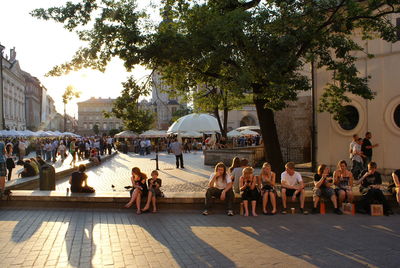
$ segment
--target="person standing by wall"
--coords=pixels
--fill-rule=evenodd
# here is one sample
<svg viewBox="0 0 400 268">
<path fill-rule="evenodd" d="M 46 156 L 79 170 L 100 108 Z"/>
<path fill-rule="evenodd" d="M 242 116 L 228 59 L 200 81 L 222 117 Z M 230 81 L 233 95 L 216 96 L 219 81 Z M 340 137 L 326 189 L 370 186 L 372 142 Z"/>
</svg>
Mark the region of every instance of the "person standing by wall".
<svg viewBox="0 0 400 268">
<path fill-rule="evenodd" d="M 5 145 L 3 141 L 0 141 L 0 200 L 2 197 L 5 189 L 6 171 L 7 173 L 6 166 L 6 160 L 5 155 L 6 151 L 5 149 Z"/>
<path fill-rule="evenodd" d="M 373 151 L 372 149 L 379 146 L 379 144 L 372 144 L 370 140 L 372 137 L 371 132 L 367 132 L 365 135 L 365 137 L 363 140 L 362 147 L 361 149 L 364 155 L 365 155 L 364 162 L 364 167 L 366 170 L 368 165 L 372 160 L 372 155 Z"/>
<path fill-rule="evenodd" d="M 183 170 L 184 166 L 183 161 L 183 156 L 182 151 L 183 147 L 181 143 L 176 140 L 178 139 L 174 139 L 174 142 L 170 144 L 171 151 L 172 151 L 176 158 L 176 168 L 179 168 L 179 164 L 180 162 L 180 166 Z"/>
<path fill-rule="evenodd" d="M 13 156 L 13 145 L 10 143 L 9 142 L 6 146 L 6 151 L 5 155 L 6 159 L 6 165 L 8 172 L 7 180 L 10 181 L 11 179 L 12 173 L 12 169 L 15 168 L 15 164 Z"/>
</svg>

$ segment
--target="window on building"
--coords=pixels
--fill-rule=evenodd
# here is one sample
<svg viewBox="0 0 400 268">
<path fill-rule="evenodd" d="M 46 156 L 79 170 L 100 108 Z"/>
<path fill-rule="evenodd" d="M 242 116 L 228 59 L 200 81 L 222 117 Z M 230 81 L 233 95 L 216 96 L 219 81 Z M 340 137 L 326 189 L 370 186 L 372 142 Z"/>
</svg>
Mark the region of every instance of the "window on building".
<svg viewBox="0 0 400 268">
<path fill-rule="evenodd" d="M 398 105 L 397 106 L 394 112 L 394 119 L 396 126 L 400 128 L 400 104 Z"/>
<path fill-rule="evenodd" d="M 91 122 L 89 125 L 89 129 L 93 129 L 93 124 Z"/>
<path fill-rule="evenodd" d="M 400 40 L 400 18 L 398 18 L 396 19 L 396 23 L 397 31 L 396 32 L 397 36 L 397 40 Z"/>
<path fill-rule="evenodd" d="M 107 130 L 107 124 L 105 123 L 103 123 L 103 130 Z"/>
<path fill-rule="evenodd" d="M 119 129 L 120 126 L 119 123 L 116 123 L 115 126 L 116 129 Z"/>
<path fill-rule="evenodd" d="M 355 107 L 351 105 L 348 105 L 344 107 L 344 114 L 342 119 L 340 120 L 339 121 L 339 125 L 345 130 L 352 130 L 358 125 L 359 121 L 359 113 L 356 107 Z"/>
<path fill-rule="evenodd" d="M 87 125 L 88 124 L 84 123 L 84 129 L 87 129 Z"/>
<path fill-rule="evenodd" d="M 172 107 L 172 114 L 174 114 L 177 110 L 177 108 L 176 107 Z"/>
</svg>

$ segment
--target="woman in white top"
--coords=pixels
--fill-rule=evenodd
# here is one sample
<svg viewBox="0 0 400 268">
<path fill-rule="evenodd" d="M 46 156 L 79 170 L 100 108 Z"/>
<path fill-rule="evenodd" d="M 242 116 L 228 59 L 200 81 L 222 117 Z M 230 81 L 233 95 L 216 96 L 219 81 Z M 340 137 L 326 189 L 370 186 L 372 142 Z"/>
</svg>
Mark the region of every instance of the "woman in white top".
<svg viewBox="0 0 400 268">
<path fill-rule="evenodd" d="M 213 197 L 218 198 L 222 201 L 226 200 L 225 201 L 227 205 L 228 216 L 233 216 L 233 208 L 234 194 L 232 190 L 232 184 L 231 177 L 227 173 L 227 169 L 224 163 L 220 162 L 215 167 L 215 172 L 211 174 L 206 194 L 205 203 L 205 210 L 203 211 L 203 215 L 208 215 L 208 211 L 211 206 L 211 200 Z"/>
</svg>

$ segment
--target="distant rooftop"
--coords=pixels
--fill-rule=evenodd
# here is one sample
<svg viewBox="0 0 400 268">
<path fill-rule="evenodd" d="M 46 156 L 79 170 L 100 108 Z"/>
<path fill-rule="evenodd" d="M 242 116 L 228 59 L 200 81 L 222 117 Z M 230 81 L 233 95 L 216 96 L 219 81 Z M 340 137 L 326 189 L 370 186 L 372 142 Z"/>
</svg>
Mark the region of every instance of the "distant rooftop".
<svg viewBox="0 0 400 268">
<path fill-rule="evenodd" d="M 99 97 L 100 98 L 91 97 L 91 98 L 85 101 L 79 102 L 78 103 L 78 104 L 83 103 L 111 103 L 115 101 L 116 99 L 107 98 L 103 98 Z"/>
</svg>

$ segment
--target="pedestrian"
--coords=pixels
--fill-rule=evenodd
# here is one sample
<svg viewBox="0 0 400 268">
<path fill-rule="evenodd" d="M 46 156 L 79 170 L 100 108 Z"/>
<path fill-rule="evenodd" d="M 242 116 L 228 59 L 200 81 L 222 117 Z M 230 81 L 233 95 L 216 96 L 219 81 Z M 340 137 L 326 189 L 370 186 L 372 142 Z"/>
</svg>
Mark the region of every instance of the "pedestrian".
<svg viewBox="0 0 400 268">
<path fill-rule="evenodd" d="M 66 157 L 66 146 L 65 146 L 63 141 L 60 141 L 60 144 L 57 150 L 57 151 L 61 158 L 61 163 L 64 163 L 64 161 Z"/>
<path fill-rule="evenodd" d="M 371 140 L 372 136 L 371 132 L 366 132 L 365 137 L 363 140 L 361 151 L 362 151 L 365 157 L 363 163 L 364 161 L 364 169 L 367 169 L 368 163 L 372 161 L 372 157 L 373 149 L 374 148 L 379 146 L 379 144 L 372 144 L 370 140 Z"/>
<path fill-rule="evenodd" d="M 19 160 L 23 160 L 26 154 L 26 149 L 27 145 L 23 139 L 21 139 L 18 144 L 19 152 Z"/>
<path fill-rule="evenodd" d="M 70 163 L 70 166 L 75 166 L 76 160 L 76 146 L 75 139 L 73 139 L 70 144 L 69 149 L 70 153 L 72 157 L 72 159 Z"/>
<path fill-rule="evenodd" d="M 363 142 L 362 138 L 358 138 L 357 143 L 353 146 L 352 153 L 352 163 L 353 163 L 351 172 L 352 172 L 354 178 L 358 178 L 360 174 L 364 169 L 363 163 L 364 161 L 364 155 L 361 149 L 362 147 L 362 142 Z"/>
<path fill-rule="evenodd" d="M 356 145 L 359 138 L 357 134 L 355 134 L 351 137 L 353 138 L 350 144 L 349 145 L 349 157 L 350 161 L 352 161 L 353 155 L 353 147 Z"/>
<path fill-rule="evenodd" d="M 218 198 L 222 201 L 226 201 L 227 211 L 227 216 L 233 216 L 234 194 L 232 190 L 232 182 L 230 177 L 227 173 L 227 169 L 224 163 L 220 162 L 215 166 L 214 173 L 211 174 L 209 182 L 205 200 L 205 209 L 202 214 L 206 216 L 209 212 L 208 211 L 211 206 L 211 201 L 212 197 Z"/>
<path fill-rule="evenodd" d="M 8 173 L 7 180 L 10 181 L 11 179 L 12 174 L 12 170 L 15 168 L 15 164 L 13 154 L 13 145 L 10 143 L 9 142 L 6 146 L 6 154 L 5 152 L 6 160 L 6 165 Z"/>
<path fill-rule="evenodd" d="M 1 199 L 4 193 L 5 189 L 6 171 L 7 173 L 6 164 L 6 160 L 5 155 L 6 151 L 4 142 L 1 139 L 0 144 L 0 199 Z"/>
<path fill-rule="evenodd" d="M 392 174 L 393 181 L 393 185 L 394 187 L 393 192 L 396 196 L 396 200 L 397 200 L 399 207 L 400 205 L 400 169 L 396 169 Z"/>
<path fill-rule="evenodd" d="M 183 156 L 182 151 L 183 147 L 181 143 L 180 143 L 175 137 L 174 142 L 171 143 L 170 146 L 172 153 L 175 155 L 176 159 L 176 168 L 179 168 L 179 164 L 181 168 L 184 169 Z"/>
</svg>

